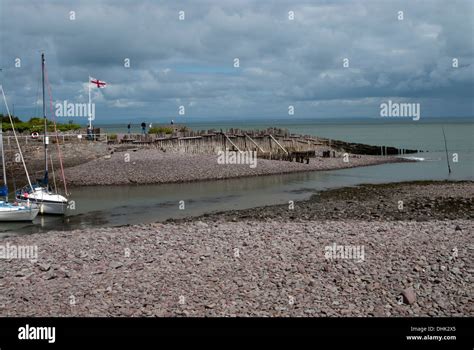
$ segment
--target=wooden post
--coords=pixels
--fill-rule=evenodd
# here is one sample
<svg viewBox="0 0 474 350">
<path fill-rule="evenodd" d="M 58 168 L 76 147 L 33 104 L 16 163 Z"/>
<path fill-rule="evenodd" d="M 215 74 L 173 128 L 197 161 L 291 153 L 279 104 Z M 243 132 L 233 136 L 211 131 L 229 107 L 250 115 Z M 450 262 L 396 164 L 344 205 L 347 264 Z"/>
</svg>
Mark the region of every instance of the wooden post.
<svg viewBox="0 0 474 350">
<path fill-rule="evenodd" d="M 263 153 L 265 153 L 265 152 L 251 137 L 247 134 L 244 135 Z"/>
<path fill-rule="evenodd" d="M 270 133 L 270 138 L 273 139 L 274 142 L 287 154 L 288 154 L 288 151 L 273 137 Z"/>
<path fill-rule="evenodd" d="M 235 145 L 229 137 L 225 134 L 224 135 L 231 144 L 232 146 L 236 148 L 239 153 L 243 153 L 242 152 L 237 146 L 238 145 Z"/>
</svg>

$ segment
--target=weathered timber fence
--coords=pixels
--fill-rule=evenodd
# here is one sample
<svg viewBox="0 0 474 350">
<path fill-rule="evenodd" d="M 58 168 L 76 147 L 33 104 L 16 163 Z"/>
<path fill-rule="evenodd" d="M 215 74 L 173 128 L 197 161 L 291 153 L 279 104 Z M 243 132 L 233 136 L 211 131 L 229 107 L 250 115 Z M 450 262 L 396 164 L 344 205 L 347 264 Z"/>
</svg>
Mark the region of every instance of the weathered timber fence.
<svg viewBox="0 0 474 350">
<path fill-rule="evenodd" d="M 230 129 L 226 131 L 209 130 L 205 131 L 192 131 L 176 133 L 172 135 L 154 135 L 120 134 L 113 140 L 109 139 L 109 143 L 138 145 L 161 148 L 163 151 L 193 153 L 215 153 L 222 150 L 245 151 L 256 151 L 259 157 L 276 159 L 295 158 L 301 157 L 305 159 L 312 154 L 331 157 L 339 156 L 343 153 L 374 155 L 391 155 L 415 153 L 419 150 L 407 149 L 400 149 L 393 147 L 368 145 L 321 138 L 308 135 L 299 135 L 291 134 L 286 130 L 271 128 L 266 130 L 248 130 Z"/>
<path fill-rule="evenodd" d="M 71 144 L 86 144 L 91 141 L 104 143 L 117 149 L 134 147 L 147 148 L 156 148 L 166 152 L 175 152 L 195 154 L 214 154 L 220 151 L 255 151 L 260 158 L 306 161 L 311 157 L 319 156 L 326 157 L 339 157 L 344 153 L 372 155 L 391 155 L 415 153 L 419 150 L 407 149 L 400 149 L 393 147 L 368 145 L 316 137 L 308 135 L 297 135 L 289 133 L 286 129 L 271 128 L 264 130 L 242 130 L 233 128 L 225 131 L 211 130 L 202 130 L 198 131 L 190 130 L 179 131 L 175 130 L 172 134 L 107 134 L 98 129 L 96 134 L 71 133 L 73 134 L 60 133 L 58 139 L 54 134 L 50 135 L 50 143 Z M 28 136 L 19 136 L 20 144 L 29 145 L 41 145 L 43 141 L 43 134 L 36 137 Z M 4 135 L 4 142 L 10 145 L 14 143 L 12 136 Z"/>
</svg>

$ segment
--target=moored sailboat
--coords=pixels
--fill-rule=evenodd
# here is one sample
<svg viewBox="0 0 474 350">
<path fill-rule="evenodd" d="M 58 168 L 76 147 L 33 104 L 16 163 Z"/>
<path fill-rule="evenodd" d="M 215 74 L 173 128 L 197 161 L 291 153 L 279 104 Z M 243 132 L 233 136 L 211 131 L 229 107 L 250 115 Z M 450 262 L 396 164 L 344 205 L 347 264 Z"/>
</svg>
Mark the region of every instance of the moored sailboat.
<svg viewBox="0 0 474 350">
<path fill-rule="evenodd" d="M 0 126 L 0 144 L 2 163 L 3 186 L 0 189 L 0 197 L 4 198 L 0 202 L 0 222 L 9 221 L 32 221 L 39 214 L 39 209 L 28 200 L 24 205 L 20 205 L 17 203 L 10 203 L 8 200 L 8 189 L 5 162 L 5 157 L 3 143 L 3 119 Z M 21 157 L 28 181 L 30 182 L 29 176 L 27 171 L 15 131 L 12 119 L 8 107 L 2 86 L 0 85 L 1 92 L 5 103 L 14 134 L 20 153 Z"/>
<path fill-rule="evenodd" d="M 44 141 L 43 139 L 45 160 L 44 177 L 34 185 L 28 185 L 17 191 L 16 197 L 18 201 L 24 203 L 28 201 L 35 201 L 39 207 L 40 213 L 43 214 L 65 215 L 68 205 L 68 199 L 64 196 L 54 191 L 49 184 L 48 161 L 48 146 L 49 144 L 48 129 L 45 106 L 45 63 L 44 52 L 41 56 L 42 78 L 42 101 L 44 124 Z"/>
</svg>

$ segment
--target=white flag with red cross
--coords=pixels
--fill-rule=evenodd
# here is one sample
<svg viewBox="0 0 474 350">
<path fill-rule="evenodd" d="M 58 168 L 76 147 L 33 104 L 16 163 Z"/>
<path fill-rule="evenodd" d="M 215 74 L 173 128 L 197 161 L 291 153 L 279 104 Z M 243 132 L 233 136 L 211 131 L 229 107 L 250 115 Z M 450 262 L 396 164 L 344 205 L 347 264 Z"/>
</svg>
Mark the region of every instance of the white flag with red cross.
<svg viewBox="0 0 474 350">
<path fill-rule="evenodd" d="M 105 81 L 102 81 L 98 79 L 91 77 L 90 78 L 90 84 L 92 84 L 96 86 L 98 88 L 105 88 L 107 84 Z"/>
</svg>

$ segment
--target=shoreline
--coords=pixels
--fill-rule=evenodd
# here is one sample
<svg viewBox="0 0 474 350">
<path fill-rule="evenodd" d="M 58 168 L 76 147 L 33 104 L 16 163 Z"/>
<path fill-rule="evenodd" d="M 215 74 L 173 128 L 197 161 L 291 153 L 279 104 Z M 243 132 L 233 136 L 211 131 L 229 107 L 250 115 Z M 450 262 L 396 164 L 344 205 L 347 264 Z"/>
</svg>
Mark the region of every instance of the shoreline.
<svg viewBox="0 0 474 350">
<path fill-rule="evenodd" d="M 217 164 L 217 155 L 207 154 L 193 154 L 171 153 L 147 149 L 140 149 L 133 152 L 115 152 L 111 155 L 103 157 L 75 166 L 65 169 L 68 186 L 75 187 L 79 186 L 124 185 L 138 184 L 136 185 L 175 183 L 185 183 L 201 181 L 241 178 L 256 176 L 276 175 L 315 171 L 325 171 L 393 163 L 416 162 L 415 160 L 392 156 L 380 156 L 350 155 L 349 162 L 344 162 L 342 157 L 336 158 L 311 158 L 309 164 L 258 158 L 257 165 L 254 169 L 245 164 Z M 129 160 L 125 162 L 124 158 L 129 156 Z"/>
<path fill-rule="evenodd" d="M 460 218 L 470 220 L 474 219 L 474 180 L 417 180 L 374 184 L 360 184 L 353 186 L 344 186 L 323 190 L 312 194 L 310 198 L 295 202 L 293 211 L 288 209 L 288 204 L 275 204 L 245 209 L 230 210 L 214 212 L 193 217 L 165 220 L 164 223 L 177 223 L 204 220 L 216 221 L 225 220 L 255 219 L 262 220 L 275 217 L 282 221 L 289 220 L 326 220 L 328 216 L 332 219 L 341 219 L 341 213 L 344 212 L 348 218 L 356 219 L 387 220 L 410 220 L 427 221 L 435 218 L 452 220 Z M 454 189 L 455 196 L 451 199 L 453 193 L 446 190 L 442 193 L 427 195 L 419 197 L 412 189 L 416 189 L 434 187 L 434 193 L 437 186 Z M 393 197 L 392 190 L 399 195 L 395 202 L 385 199 Z M 404 209 L 398 210 L 399 200 L 402 200 Z M 319 214 L 326 215 L 318 217 Z M 428 211 L 430 215 L 426 215 Z"/>
<path fill-rule="evenodd" d="M 0 298 L 0 315 L 5 316 L 253 316 L 468 316 L 474 311 L 469 307 L 468 280 L 473 271 L 470 264 L 474 249 L 471 238 L 473 231 L 474 181 L 450 182 L 443 181 L 368 185 L 323 191 L 305 201 L 297 202 L 291 215 L 285 215 L 281 205 L 205 215 L 200 217 L 138 225 L 87 229 L 9 237 L 2 240 L 3 244 L 38 245 L 39 254 L 37 262 L 21 259 L 0 259 L 0 267 L 4 273 L 0 281 L 0 287 L 5 291 Z M 348 259 L 327 260 L 324 248 L 334 244 L 365 247 L 364 261 Z M 401 216 L 394 215 L 393 205 L 401 198 L 406 204 Z M 402 293 L 413 293 L 414 299 L 400 304 L 398 297 Z M 71 294 L 76 304 L 70 305 Z"/>
</svg>

